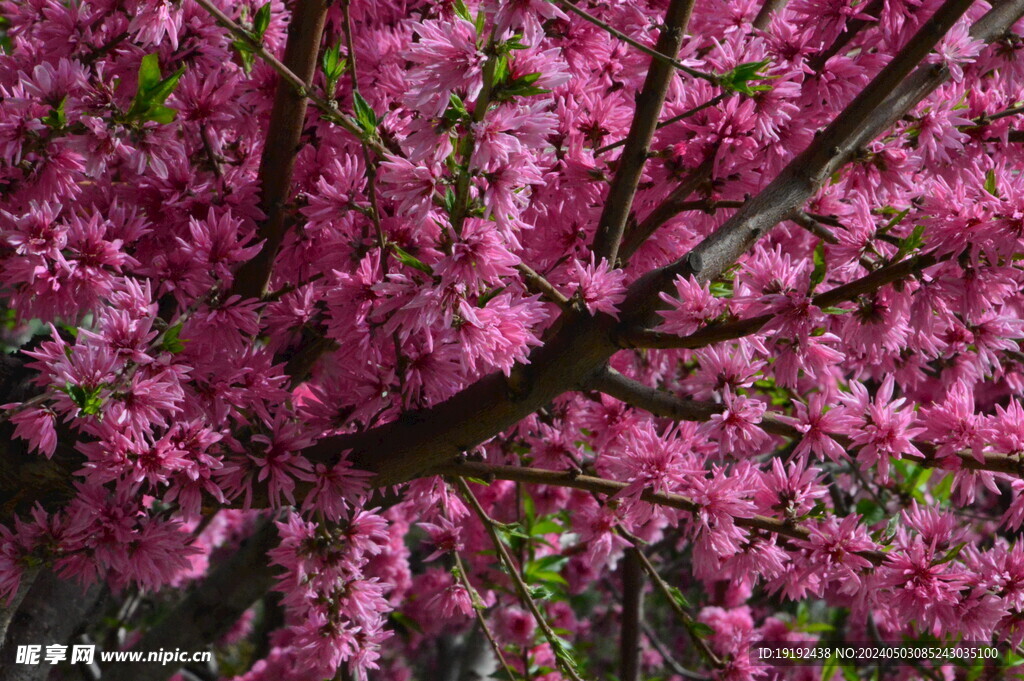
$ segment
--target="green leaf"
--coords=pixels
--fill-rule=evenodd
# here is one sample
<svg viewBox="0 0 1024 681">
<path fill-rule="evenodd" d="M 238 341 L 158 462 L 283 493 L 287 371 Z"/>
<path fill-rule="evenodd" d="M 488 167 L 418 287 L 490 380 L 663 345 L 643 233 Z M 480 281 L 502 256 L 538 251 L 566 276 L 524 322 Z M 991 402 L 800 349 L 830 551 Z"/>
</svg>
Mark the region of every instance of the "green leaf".
<svg viewBox="0 0 1024 681">
<path fill-rule="evenodd" d="M 457 93 L 451 93 L 449 99 L 449 105 L 450 107 L 458 117 L 465 117 L 469 115 L 469 113 L 462 98 Z"/>
<path fill-rule="evenodd" d="M 709 286 L 709 291 L 714 297 L 723 298 L 728 298 L 733 296 L 733 285 L 732 281 L 714 281 Z"/>
<path fill-rule="evenodd" d="M 159 65 L 159 59 L 157 54 L 150 54 L 143 57 L 141 61 L 138 77 L 138 87 L 140 92 L 148 92 L 153 90 L 160 82 L 162 77 Z"/>
<path fill-rule="evenodd" d="M 951 495 L 954 475 L 950 474 L 947 474 L 935 485 L 931 488 L 931 493 L 934 498 L 942 504 L 948 503 Z"/>
<path fill-rule="evenodd" d="M 702 638 L 710 637 L 715 634 L 715 630 L 710 626 L 702 622 L 692 622 L 691 629 L 693 634 Z"/>
<path fill-rule="evenodd" d="M 541 521 L 531 526 L 531 535 L 535 537 L 542 536 L 547 534 L 560 533 L 563 531 L 563 526 L 554 520 L 549 518 Z"/>
<path fill-rule="evenodd" d="M 478 37 L 483 35 L 485 30 L 486 24 L 486 14 L 482 7 L 478 12 L 475 21 L 474 26 L 476 33 Z"/>
<path fill-rule="evenodd" d="M 256 13 L 253 23 L 253 33 L 257 43 L 262 44 L 264 36 L 270 24 L 271 18 L 271 3 L 268 2 L 259 8 Z"/>
<path fill-rule="evenodd" d="M 883 539 L 890 540 L 895 536 L 900 522 L 900 514 L 894 514 L 887 523 L 883 535 Z"/>
<path fill-rule="evenodd" d="M 527 562 L 524 569 L 524 579 L 527 583 L 556 584 L 563 586 L 568 586 L 566 579 L 558 572 L 569 560 L 563 556 L 555 555 Z"/>
<path fill-rule="evenodd" d="M 335 94 L 337 84 L 343 75 L 347 66 L 347 60 L 341 57 L 341 45 L 340 42 L 326 49 L 321 59 L 321 64 L 326 83 L 325 91 L 328 97 L 333 99 Z"/>
<path fill-rule="evenodd" d="M 669 591 L 676 604 L 685 609 L 690 607 L 690 604 L 679 588 L 673 586 L 669 586 Z"/>
<path fill-rule="evenodd" d="M 79 415 L 95 416 L 101 414 L 101 409 L 105 401 L 100 395 L 104 386 L 87 387 L 79 386 L 68 382 L 63 391 L 69 396 L 79 409 Z"/>
<path fill-rule="evenodd" d="M 824 681 L 831 681 L 836 671 L 838 671 L 840 663 L 838 657 L 834 656 L 830 656 L 825 662 L 822 669 L 820 678 Z"/>
<path fill-rule="evenodd" d="M 395 257 L 403 264 L 432 275 L 433 271 L 431 267 L 423 262 L 400 247 L 392 242 L 391 249 Z"/>
<path fill-rule="evenodd" d="M 452 7 L 457 16 L 469 22 L 473 22 L 473 19 L 464 1 L 465 0 L 454 0 Z"/>
<path fill-rule="evenodd" d="M 418 633 L 423 633 L 422 628 L 413 619 L 401 612 L 397 611 L 393 611 L 390 615 L 391 619 L 395 621 L 396 623 L 409 630 Z"/>
<path fill-rule="evenodd" d="M 189 340 L 181 340 L 179 337 L 183 323 L 179 323 L 169 328 L 165 333 L 161 346 L 161 350 L 175 354 L 182 352 L 185 344 Z"/>
<path fill-rule="evenodd" d="M 896 255 L 893 258 L 892 262 L 897 262 L 901 260 L 908 254 L 918 249 L 923 243 L 924 225 L 916 225 L 910 235 L 900 241 Z"/>
<path fill-rule="evenodd" d="M 251 45 L 246 41 L 237 39 L 232 41 L 231 45 L 235 50 L 239 57 L 244 71 L 247 75 L 250 74 L 255 63 L 255 52 Z"/>
<path fill-rule="evenodd" d="M 882 235 L 887 234 L 893 228 L 902 222 L 905 217 L 909 214 L 910 209 L 908 208 L 901 211 L 895 211 L 895 209 L 890 209 L 889 213 L 894 213 L 893 217 L 879 230 L 879 234 Z"/>
<path fill-rule="evenodd" d="M 443 200 L 446 211 L 450 214 L 454 212 L 456 200 L 456 195 L 452 188 L 446 188 Z"/>
<path fill-rule="evenodd" d="M 375 134 L 378 123 L 378 119 L 373 109 L 358 91 L 353 91 L 353 102 L 356 121 L 363 130 L 368 134 Z"/>
<path fill-rule="evenodd" d="M 48 115 L 41 119 L 43 123 L 52 129 L 57 130 L 63 129 L 67 125 L 66 112 L 66 105 L 68 97 L 66 95 L 61 101 L 57 107 L 51 109 Z"/>
<path fill-rule="evenodd" d="M 523 511 L 527 522 L 527 526 L 532 526 L 533 522 L 536 517 L 536 509 L 534 499 L 527 493 L 523 495 L 522 501 L 523 507 Z"/>
<path fill-rule="evenodd" d="M 860 499 L 855 506 L 856 513 L 862 516 L 865 524 L 872 525 L 885 519 L 886 515 L 885 509 L 872 499 Z"/>
<path fill-rule="evenodd" d="M 820 240 L 813 253 L 813 260 L 814 266 L 810 280 L 809 293 L 813 293 L 817 286 L 821 284 L 824 280 L 827 272 L 827 267 L 824 250 L 825 242 Z"/>
<path fill-rule="evenodd" d="M 505 82 L 509 74 L 508 57 L 504 54 L 500 54 L 493 58 L 494 62 L 492 78 L 493 87 L 496 89 L 501 87 Z"/>
<path fill-rule="evenodd" d="M 986 178 L 983 187 L 991 195 L 998 198 L 1000 194 L 995 173 L 991 168 L 986 174 Z"/>
<path fill-rule="evenodd" d="M 737 92 L 744 95 L 751 96 L 761 91 L 768 91 L 772 89 L 770 85 L 763 84 L 759 85 L 750 85 L 751 80 L 762 80 L 768 77 L 761 72 L 772 63 L 768 59 L 755 62 L 748 62 L 740 64 L 728 72 L 719 75 L 719 84 L 727 91 Z"/>
<path fill-rule="evenodd" d="M 184 66 L 168 77 L 162 78 L 157 54 L 143 56 L 138 75 L 138 89 L 126 117 L 131 121 L 152 121 L 164 124 L 173 122 L 177 114 L 176 110 L 165 105 L 167 98 L 172 94 L 185 70 Z"/>
<path fill-rule="evenodd" d="M 942 558 L 936 561 L 931 565 L 935 566 L 951 562 L 956 559 L 963 549 L 967 544 L 967 542 L 961 542 L 947 552 L 947 554 Z"/>
</svg>

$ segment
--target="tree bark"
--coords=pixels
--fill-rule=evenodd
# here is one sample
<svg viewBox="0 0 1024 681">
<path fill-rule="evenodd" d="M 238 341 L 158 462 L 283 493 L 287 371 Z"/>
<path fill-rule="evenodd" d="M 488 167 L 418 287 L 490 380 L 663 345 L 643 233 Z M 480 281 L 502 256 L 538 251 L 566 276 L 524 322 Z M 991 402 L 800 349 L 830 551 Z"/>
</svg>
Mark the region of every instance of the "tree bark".
<svg viewBox="0 0 1024 681">
<path fill-rule="evenodd" d="M 0 681 L 44 681 L 54 667 L 42 660 L 47 645 L 68 645 L 75 633 L 95 616 L 105 589 L 101 584 L 95 584 L 85 590 L 76 582 L 60 579 L 52 571 L 42 571 L 30 588 L 12 620 L 0 654 Z M 16 664 L 17 646 L 36 645 L 42 646 L 39 665 Z M 70 647 L 67 654 L 70 661 Z"/>
</svg>

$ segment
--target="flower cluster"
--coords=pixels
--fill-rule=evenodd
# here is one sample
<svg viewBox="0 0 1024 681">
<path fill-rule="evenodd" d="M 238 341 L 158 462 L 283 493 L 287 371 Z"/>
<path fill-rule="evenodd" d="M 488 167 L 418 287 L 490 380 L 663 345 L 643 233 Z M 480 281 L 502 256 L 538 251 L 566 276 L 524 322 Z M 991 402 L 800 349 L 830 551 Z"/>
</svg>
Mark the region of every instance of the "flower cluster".
<svg viewBox="0 0 1024 681">
<path fill-rule="evenodd" d="M 540 0 L 353 0 L 331 3 L 272 0 L 0 0 L 0 478 L 0 600 L 16 601 L 40 568 L 154 599 L 202 580 L 269 515 L 278 520 L 279 542 L 270 552 L 284 616 L 274 619 L 275 596 L 225 624 L 223 646 L 262 653 L 233 671 L 246 680 L 329 678 L 345 665 L 353 678 L 441 678 L 445 645 L 490 646 L 489 657 L 530 678 L 556 681 L 603 668 L 623 603 L 616 570 L 645 550 L 666 571 L 661 601 L 695 611 L 668 633 L 700 638 L 700 646 L 644 643 L 642 664 L 653 671 L 667 651 L 685 647 L 719 679 L 748 680 L 764 674 L 746 655 L 756 639 L 807 641 L 811 614 L 843 624 L 845 637 L 958 637 L 1019 645 L 1024 637 L 1024 480 L 1024 354 L 1024 165 L 1020 102 L 1024 100 L 1024 25 L 1014 18 L 993 38 L 979 19 L 1000 2 L 974 2 L 937 35 L 931 22 L 952 12 L 942 0 L 623 1 L 565 3 Z M 931 34 L 913 99 L 865 98 L 862 125 L 893 121 L 849 152 L 831 124 L 884 71 Z M 803 165 L 841 154 L 846 164 L 808 180 Z M 673 41 L 664 17 L 688 16 L 672 55 L 650 55 Z M 617 213 L 624 238 L 603 252 Z M 451 477 L 472 479 L 470 499 Z"/>
</svg>

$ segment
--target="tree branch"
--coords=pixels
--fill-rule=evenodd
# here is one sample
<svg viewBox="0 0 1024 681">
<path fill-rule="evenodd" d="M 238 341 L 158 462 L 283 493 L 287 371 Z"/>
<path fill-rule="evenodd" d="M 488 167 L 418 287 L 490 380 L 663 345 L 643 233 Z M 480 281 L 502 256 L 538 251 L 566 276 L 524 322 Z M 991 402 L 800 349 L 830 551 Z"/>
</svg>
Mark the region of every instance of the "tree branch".
<svg viewBox="0 0 1024 681">
<path fill-rule="evenodd" d="M 285 234 L 286 205 L 290 194 L 293 173 L 300 142 L 305 125 L 308 100 L 306 93 L 312 86 L 329 4 L 328 0 L 305 0 L 294 4 L 284 58 L 284 66 L 301 81 L 301 91 L 283 77 L 278 85 L 259 172 L 261 191 L 260 207 L 266 217 L 257 235 L 265 241 L 262 248 L 254 258 L 244 264 L 237 273 L 232 292 L 245 298 L 260 297 L 264 295 L 271 276 L 273 263 Z"/>
<path fill-rule="evenodd" d="M 598 225 L 592 249 L 597 260 L 604 259 L 614 265 L 642 172 L 648 157 L 651 141 L 655 132 L 670 84 L 676 73 L 671 65 L 656 59 L 652 59 L 643 87 L 637 99 L 636 107 L 624 148 L 619 158 L 619 165 L 611 184 Z M 655 48 L 657 52 L 674 59 L 679 52 L 693 8 L 695 0 L 671 0 L 665 16 L 665 21 Z"/>
<path fill-rule="evenodd" d="M 725 323 L 708 325 L 688 335 L 684 336 L 638 328 L 621 331 L 618 337 L 619 345 L 624 348 L 671 349 L 695 349 L 755 334 L 775 317 L 771 313 Z M 905 279 L 952 256 L 947 255 L 940 258 L 930 252 L 899 261 L 876 270 L 860 278 L 813 297 L 811 303 L 820 308 L 832 307 L 840 303 L 852 300 L 861 295 L 873 292 L 885 285 Z"/>
<path fill-rule="evenodd" d="M 724 406 L 713 402 L 680 399 L 668 392 L 651 387 L 627 377 L 609 367 L 605 372 L 598 374 L 593 378 L 588 387 L 657 416 L 669 418 L 675 420 L 702 422 L 711 420 L 711 416 L 724 412 Z M 793 426 L 781 420 L 773 413 L 765 413 L 760 426 L 767 432 L 782 436 L 796 438 L 802 437 L 802 433 Z"/>
<path fill-rule="evenodd" d="M 729 96 L 730 93 L 721 93 L 703 103 L 681 113 L 659 122 L 655 128 L 659 130 L 672 124 L 690 117 L 708 108 L 716 106 Z M 599 148 L 593 152 L 595 157 L 622 146 L 627 142 L 626 137 L 618 141 Z"/>
<path fill-rule="evenodd" d="M 563 393 L 585 384 L 620 347 L 612 342 L 612 334 L 651 321 L 658 302 L 657 293 L 669 287 L 676 276 L 687 272 L 717 276 L 766 230 L 785 217 L 810 197 L 817 187 L 811 177 L 827 177 L 841 164 L 850 159 L 863 140 L 871 139 L 949 76 L 945 68 L 930 66 L 920 70 L 904 84 L 893 88 L 892 81 L 912 67 L 908 53 L 923 58 L 927 51 L 921 42 L 935 43 L 939 29 L 952 21 L 953 10 L 962 13 L 965 0 L 949 0 L 915 38 L 891 64 L 810 148 L 791 162 L 779 178 L 683 259 L 643 276 L 630 287 L 621 309 L 629 311 L 619 324 L 606 315 L 563 314 L 560 331 L 546 344 L 532 352 L 522 371 L 522 387 L 510 398 L 505 376 L 499 372 L 486 376 L 443 403 L 424 410 L 405 413 L 395 421 L 363 433 L 324 438 L 304 452 L 314 462 L 334 462 L 347 449 L 354 464 L 376 474 L 375 483 L 380 486 L 393 485 L 425 474 L 432 468 L 502 432 Z M 1024 0 L 1012 0 L 988 12 L 971 30 L 976 37 L 988 41 L 1004 33 L 1024 12 Z M 828 155 L 828 149 L 843 146 L 836 157 Z"/>
<path fill-rule="evenodd" d="M 572 471 L 558 471 L 534 468 L 495 465 L 465 461 L 460 463 L 447 464 L 433 469 L 432 474 L 454 476 L 460 478 L 473 477 L 485 479 L 499 479 L 525 483 L 566 487 L 610 495 L 614 495 L 628 487 L 628 483 L 620 482 L 576 473 Z M 758 515 L 748 517 L 736 517 L 732 520 L 738 526 L 750 529 L 756 529 L 799 540 L 806 540 L 811 536 L 807 529 L 790 522 Z M 643 501 L 684 511 L 692 514 L 700 512 L 701 507 L 697 503 L 682 495 L 645 490 L 640 497 Z M 885 559 L 885 553 L 870 550 L 857 553 L 879 566 Z"/>
<path fill-rule="evenodd" d="M 762 5 L 752 24 L 753 28 L 760 30 L 764 30 L 770 22 L 772 15 L 785 7 L 787 0 L 764 0 Z"/>
<path fill-rule="evenodd" d="M 519 598 L 527 607 L 536 621 L 539 628 L 555 654 L 557 665 L 562 672 L 574 681 L 582 681 L 576 671 L 572 662 L 566 659 L 564 649 L 559 638 L 552 629 L 530 593 L 529 588 L 523 580 L 508 550 L 498 534 L 497 524 L 484 510 L 463 477 L 456 476 L 463 496 L 470 504 L 480 519 L 493 543 L 499 558 L 511 580 Z"/>
<path fill-rule="evenodd" d="M 623 596 L 622 601 L 622 620 L 620 634 L 620 666 L 619 677 L 621 681 L 641 681 L 641 624 L 643 617 L 643 594 L 644 588 L 643 567 L 638 556 L 639 550 L 634 547 L 626 549 L 622 565 Z"/>
<path fill-rule="evenodd" d="M 855 19 L 848 21 L 844 29 L 829 48 L 809 59 L 808 66 L 816 73 L 820 72 L 827 61 L 838 53 L 847 45 L 865 28 L 878 21 L 878 17 L 884 5 L 884 0 L 872 0 L 870 4 L 862 10 L 863 13 L 876 18 L 870 20 L 862 19 Z"/>
<path fill-rule="evenodd" d="M 587 21 L 604 30 L 614 37 L 650 56 L 657 61 L 670 66 L 694 77 L 705 80 L 715 85 L 719 85 L 719 79 L 716 75 L 703 72 L 691 68 L 675 59 L 676 54 L 668 55 L 656 49 L 652 49 L 646 46 L 603 21 L 581 9 L 570 0 L 557 0 L 560 4 Z"/>
<path fill-rule="evenodd" d="M 21 645 L 34 645 L 67 644 L 75 633 L 93 617 L 101 603 L 105 588 L 100 582 L 84 589 L 76 582 L 60 578 L 51 571 L 45 569 L 33 583 L 12 621 L 0 653 L 0 681 L 46 681 L 52 666 L 48 664 L 28 665 L 15 663 L 17 647 Z"/>
<path fill-rule="evenodd" d="M 683 258 L 643 277 L 637 283 L 636 295 L 631 297 L 644 312 L 652 312 L 654 294 L 668 287 L 676 276 L 695 276 L 703 282 L 717 277 L 769 230 L 805 203 L 833 173 L 852 159 L 861 147 L 871 141 L 949 77 L 948 68 L 937 64 L 917 68 L 939 40 L 970 6 L 974 0 L 948 0 L 926 21 L 906 45 L 812 143 L 780 172 L 779 176 Z M 972 36 L 987 41 L 999 36 L 1024 12 L 1024 0 L 1011 0 L 990 11 L 971 28 Z M 637 298 L 649 300 L 646 310 Z"/>
<path fill-rule="evenodd" d="M 680 212 L 687 198 L 702 184 L 709 178 L 713 165 L 713 158 L 708 157 L 700 166 L 690 172 L 648 216 L 638 225 L 629 230 L 622 248 L 622 259 L 627 259 L 632 256 L 647 239 L 661 226 Z"/>
<path fill-rule="evenodd" d="M 631 379 L 609 368 L 606 372 L 595 376 L 590 383 L 589 387 L 656 416 L 677 420 L 701 422 L 710 420 L 712 415 L 724 412 L 724 406 L 713 402 L 680 399 L 672 394 Z M 955 453 L 956 468 L 1005 474 L 1024 478 L 1024 463 L 1021 459 L 1000 454 L 984 453 L 980 460 L 967 450 Z M 766 432 L 799 441 L 804 435 L 798 428 L 772 412 L 765 412 L 759 425 Z M 914 446 L 921 452 L 923 456 L 905 455 L 901 458 L 926 467 L 944 469 L 948 467 L 944 461 L 937 458 L 937 449 L 932 443 L 913 441 Z M 848 449 L 854 446 L 849 437 L 837 434 L 832 436 L 835 441 Z"/>
</svg>

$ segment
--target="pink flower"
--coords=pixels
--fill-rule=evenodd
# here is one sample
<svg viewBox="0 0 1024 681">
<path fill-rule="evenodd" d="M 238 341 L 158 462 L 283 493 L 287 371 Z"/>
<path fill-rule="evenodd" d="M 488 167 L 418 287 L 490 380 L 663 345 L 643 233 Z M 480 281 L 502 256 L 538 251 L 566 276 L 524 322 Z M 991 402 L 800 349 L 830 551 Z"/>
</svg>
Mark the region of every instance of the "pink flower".
<svg viewBox="0 0 1024 681">
<path fill-rule="evenodd" d="M 471 595 L 460 582 L 453 582 L 451 586 L 438 593 L 430 600 L 428 607 L 440 609 L 441 618 L 450 619 L 457 614 L 467 617 L 472 616 L 474 609 Z"/>
<path fill-rule="evenodd" d="M 486 57 L 477 44 L 478 37 L 474 25 L 470 22 L 458 17 L 445 21 L 430 20 L 414 23 L 413 28 L 420 38 L 406 53 L 406 58 L 414 65 L 409 77 L 413 86 L 408 91 L 418 93 L 410 97 L 409 105 L 414 109 L 423 109 L 430 115 L 440 115 L 447 106 L 452 92 L 462 95 L 465 101 L 474 101 L 482 88 L 482 70 Z"/>
<path fill-rule="evenodd" d="M 891 459 L 899 460 L 905 453 L 920 456 L 920 452 L 911 440 L 924 429 L 912 427 L 916 416 L 910 408 L 900 409 L 907 398 L 892 399 L 895 384 L 893 375 L 887 375 L 874 399 L 870 399 L 866 388 L 860 382 L 850 382 L 851 395 L 840 397 L 844 404 L 840 417 L 843 430 L 850 434 L 851 441 L 860 447 L 856 457 L 864 469 L 877 464 L 882 480 L 887 479 Z"/>
<path fill-rule="evenodd" d="M 724 411 L 712 414 L 709 421 L 702 426 L 702 431 L 718 439 L 721 455 L 742 458 L 759 453 L 761 449 L 771 438 L 758 426 L 766 409 L 765 402 L 737 395 L 727 386 L 723 392 Z"/>
<path fill-rule="evenodd" d="M 55 426 L 55 414 L 47 408 L 29 408 L 21 409 L 10 417 L 10 421 L 16 425 L 14 436 L 28 441 L 31 448 L 37 450 L 49 459 L 56 452 L 57 442 L 57 436 Z M 0 405 L 0 408 L 13 409 L 18 405 Z"/>
<path fill-rule="evenodd" d="M 581 265 L 578 260 L 574 262 L 576 283 L 574 294 L 581 300 L 591 314 L 603 312 L 618 320 L 618 305 L 626 298 L 626 291 L 624 283 L 625 273 L 618 269 L 611 269 L 606 260 L 602 259 L 598 264 Z"/>
<path fill-rule="evenodd" d="M 458 528 L 445 518 L 440 518 L 440 524 L 420 522 L 419 526 L 426 530 L 436 550 L 422 560 L 431 561 L 446 553 L 461 551 L 464 547 L 460 538 L 461 534 Z"/>
</svg>

